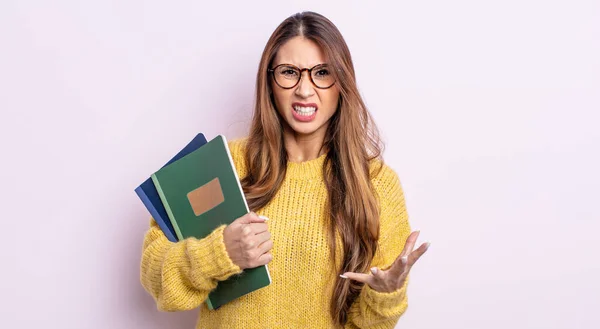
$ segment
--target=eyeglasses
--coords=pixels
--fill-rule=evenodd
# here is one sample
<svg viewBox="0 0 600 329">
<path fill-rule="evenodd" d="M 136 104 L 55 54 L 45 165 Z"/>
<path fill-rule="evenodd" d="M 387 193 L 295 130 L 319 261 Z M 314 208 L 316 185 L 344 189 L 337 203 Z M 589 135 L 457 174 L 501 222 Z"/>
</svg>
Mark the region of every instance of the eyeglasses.
<svg viewBox="0 0 600 329">
<path fill-rule="evenodd" d="M 272 73 L 275 81 L 280 88 L 289 89 L 294 88 L 300 81 L 304 71 L 308 71 L 311 82 L 319 89 L 328 89 L 335 84 L 335 79 L 328 65 L 326 64 L 319 64 L 309 69 L 307 68 L 301 69 L 291 64 L 280 64 L 275 67 L 267 71 Z"/>
</svg>

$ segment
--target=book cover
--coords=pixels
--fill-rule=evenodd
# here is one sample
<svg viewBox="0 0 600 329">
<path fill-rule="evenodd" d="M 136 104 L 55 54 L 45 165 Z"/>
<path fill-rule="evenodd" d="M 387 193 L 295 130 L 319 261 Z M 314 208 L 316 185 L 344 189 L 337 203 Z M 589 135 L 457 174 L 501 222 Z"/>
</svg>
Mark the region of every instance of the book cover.
<svg viewBox="0 0 600 329">
<path fill-rule="evenodd" d="M 175 231 L 153 181 L 151 177 L 150 177 L 135 189 L 136 193 L 165 235 L 170 241 L 174 242 L 178 241 Z M 178 160 L 207 143 L 206 137 L 202 133 L 198 133 L 191 141 L 170 160 L 165 164 L 162 168 Z"/>
<path fill-rule="evenodd" d="M 203 146 L 175 162 L 159 170 L 151 176 L 173 226 L 179 240 L 189 237 L 204 238 L 222 224 L 229 224 L 238 218 L 248 213 L 249 210 L 225 137 L 220 134 Z M 217 309 L 223 304 L 270 284 L 271 280 L 267 265 L 245 270 L 240 275 L 235 275 L 224 281 L 219 282 L 217 286 L 209 295 L 207 301 L 209 309 Z"/>
</svg>

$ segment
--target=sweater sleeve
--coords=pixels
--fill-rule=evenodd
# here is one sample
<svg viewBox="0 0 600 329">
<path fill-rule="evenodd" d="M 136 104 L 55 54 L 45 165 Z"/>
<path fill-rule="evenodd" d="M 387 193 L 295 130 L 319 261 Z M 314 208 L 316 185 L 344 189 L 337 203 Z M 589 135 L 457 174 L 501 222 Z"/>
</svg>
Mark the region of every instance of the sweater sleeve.
<svg viewBox="0 0 600 329">
<path fill-rule="evenodd" d="M 374 186 L 380 199 L 380 237 L 377 251 L 371 266 L 375 266 L 381 269 L 386 270 L 402 252 L 405 242 L 411 231 L 402 188 L 398 176 L 391 168 L 384 166 L 380 174 L 374 181 Z M 344 328 L 348 329 L 352 328 L 373 329 L 394 328 L 400 317 L 408 307 L 407 292 L 408 277 L 402 288 L 393 292 L 385 293 L 374 290 L 366 283 L 359 296 L 349 311 L 349 320 Z"/>
<path fill-rule="evenodd" d="M 162 311 L 180 311 L 194 309 L 205 301 L 210 291 L 216 287 L 218 281 L 222 281 L 235 274 L 241 273 L 241 269 L 231 261 L 225 247 L 223 236 L 224 225 L 217 228 L 210 234 L 202 239 L 188 238 L 175 243 L 168 240 L 152 217 L 150 227 L 144 238 L 140 269 L 141 283 L 145 290 L 155 299 L 158 309 Z"/>
</svg>

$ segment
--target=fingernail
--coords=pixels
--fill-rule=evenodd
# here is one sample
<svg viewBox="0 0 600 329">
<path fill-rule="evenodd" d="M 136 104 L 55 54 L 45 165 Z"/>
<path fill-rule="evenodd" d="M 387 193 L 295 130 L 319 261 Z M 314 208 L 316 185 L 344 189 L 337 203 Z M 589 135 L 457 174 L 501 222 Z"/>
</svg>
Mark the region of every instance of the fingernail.
<svg viewBox="0 0 600 329">
<path fill-rule="evenodd" d="M 404 264 L 408 263 L 407 262 L 407 256 L 403 256 L 401 259 L 401 263 Z"/>
<path fill-rule="evenodd" d="M 378 271 L 377 267 L 373 267 L 372 269 L 371 267 L 371 272 L 374 274 L 376 274 Z"/>
<path fill-rule="evenodd" d="M 348 277 L 344 275 L 340 275 L 341 278 L 348 279 Z"/>
<path fill-rule="evenodd" d="M 269 219 L 268 217 L 261 215 L 258 216 L 258 217 L 266 221 L 270 220 Z"/>
<path fill-rule="evenodd" d="M 426 242 L 425 245 L 425 249 L 426 251 L 429 247 L 431 243 L 430 242 Z"/>
</svg>

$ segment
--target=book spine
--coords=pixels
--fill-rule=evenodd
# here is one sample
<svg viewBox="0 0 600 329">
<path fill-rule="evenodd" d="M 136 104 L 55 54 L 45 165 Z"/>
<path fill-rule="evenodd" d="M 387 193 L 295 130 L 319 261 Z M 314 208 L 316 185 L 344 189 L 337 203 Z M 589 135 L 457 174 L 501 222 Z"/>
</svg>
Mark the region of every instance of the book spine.
<svg viewBox="0 0 600 329">
<path fill-rule="evenodd" d="M 151 215 L 157 223 L 169 241 L 173 242 L 177 242 L 177 238 L 175 237 L 175 233 L 168 228 L 164 222 L 165 218 L 164 220 L 148 196 L 141 187 L 134 190 L 147 209 Z"/>
<path fill-rule="evenodd" d="M 208 296 L 206 300 L 206 302 L 208 309 L 213 310 L 215 309 L 212 302 L 211 303 L 210 296 Z"/>
<path fill-rule="evenodd" d="M 160 185 L 160 183 L 155 174 L 154 175 L 153 173 L 151 177 L 153 181 L 161 199 L 164 205 L 172 225 L 179 240 L 183 240 L 183 237 L 180 230 L 179 226 L 178 226 L 168 202 Z"/>
</svg>

